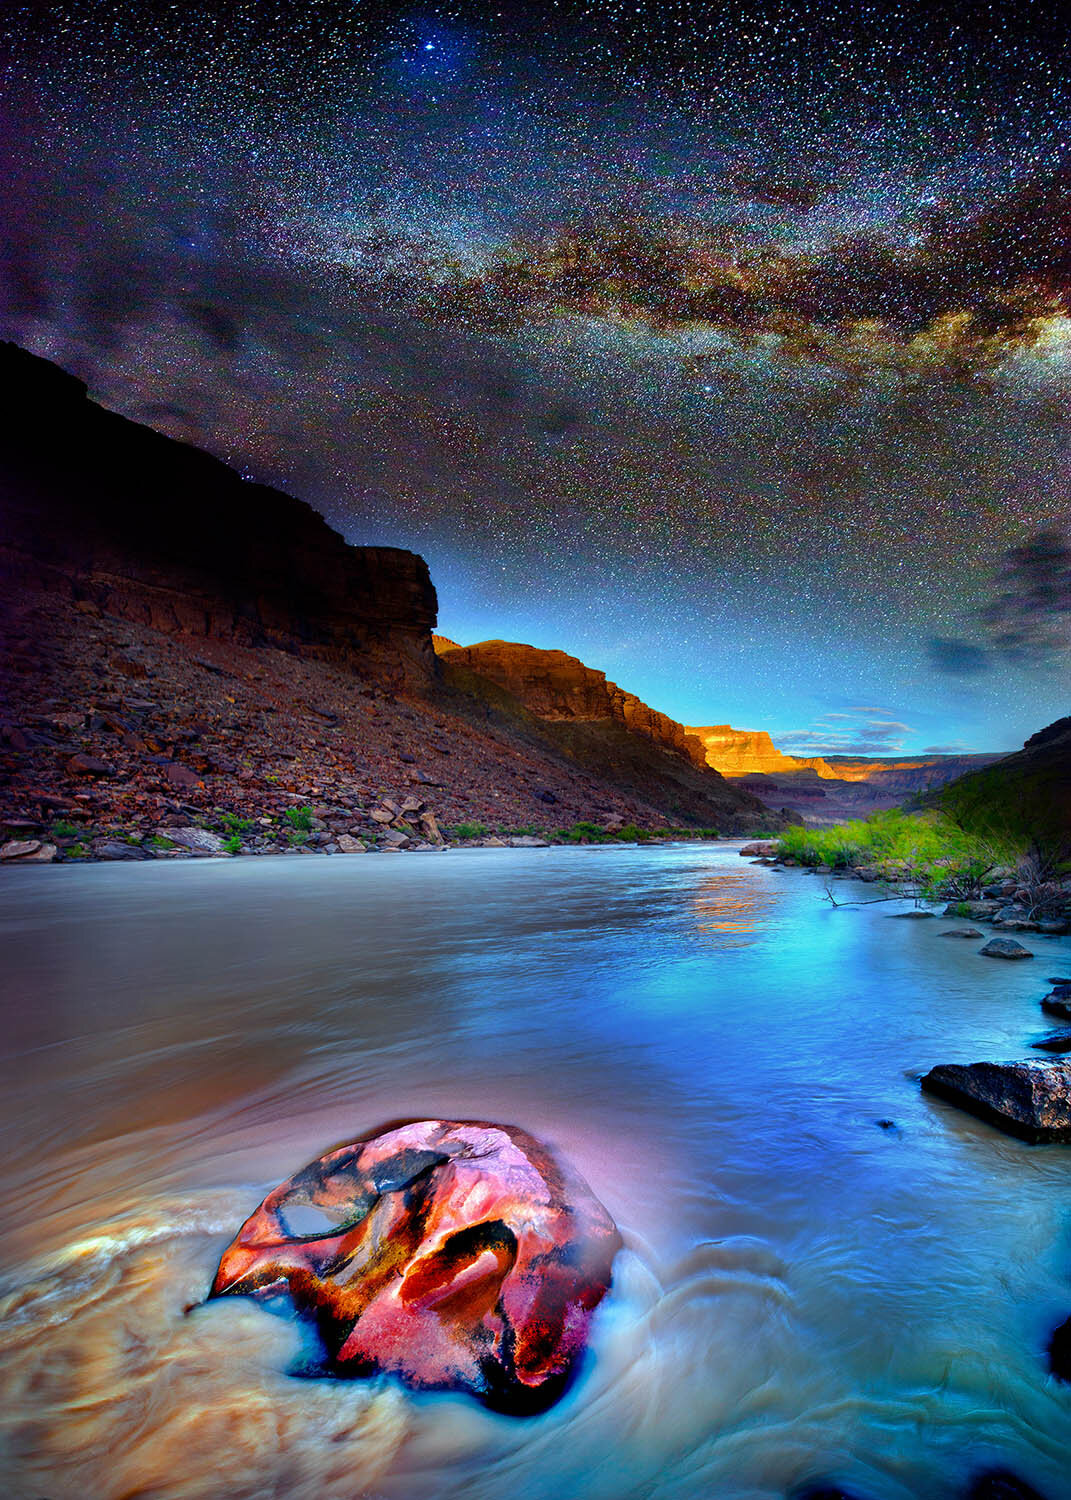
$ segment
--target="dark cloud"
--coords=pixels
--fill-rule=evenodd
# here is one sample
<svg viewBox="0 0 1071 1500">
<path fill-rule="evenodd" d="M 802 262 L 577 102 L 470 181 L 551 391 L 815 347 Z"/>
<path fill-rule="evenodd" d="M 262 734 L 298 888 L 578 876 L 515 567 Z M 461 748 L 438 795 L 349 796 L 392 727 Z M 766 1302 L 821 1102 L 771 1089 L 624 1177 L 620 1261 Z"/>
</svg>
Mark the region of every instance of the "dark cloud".
<svg viewBox="0 0 1071 1500">
<path fill-rule="evenodd" d="M 989 664 L 989 656 L 986 648 L 961 638 L 931 637 L 927 643 L 927 650 L 931 664 L 937 671 L 955 676 L 973 676 L 985 671 Z"/>
<path fill-rule="evenodd" d="M 995 651 L 1025 663 L 1049 663 L 1071 651 L 1071 538 L 1064 530 L 1049 528 L 1034 533 L 1026 542 L 1007 551 L 997 574 L 998 592 L 981 614 Z"/>
<path fill-rule="evenodd" d="M 993 596 L 977 611 L 983 639 L 980 643 L 957 638 L 933 637 L 928 643 L 929 660 L 939 672 L 956 676 L 974 676 L 999 663 L 1014 663 L 1024 666 L 1054 666 L 1071 654 L 1071 537 L 1065 529 L 1050 527 L 1038 531 L 1004 553 L 995 571 Z"/>
</svg>

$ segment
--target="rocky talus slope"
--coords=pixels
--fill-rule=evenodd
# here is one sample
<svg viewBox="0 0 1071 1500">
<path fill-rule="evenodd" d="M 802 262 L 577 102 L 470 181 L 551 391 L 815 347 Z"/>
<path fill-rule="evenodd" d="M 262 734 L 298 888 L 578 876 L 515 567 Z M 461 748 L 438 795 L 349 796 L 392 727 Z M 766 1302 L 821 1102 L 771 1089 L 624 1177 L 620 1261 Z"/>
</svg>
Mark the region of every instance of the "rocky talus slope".
<svg viewBox="0 0 1071 1500">
<path fill-rule="evenodd" d="M 551 743 L 574 764 L 609 775 L 615 784 L 648 801 L 653 797 L 668 810 L 670 822 L 700 823 L 727 832 L 745 831 L 771 819 L 771 812 L 745 788 L 736 787 L 707 765 L 701 744 L 675 720 L 655 710 L 579 660 L 560 651 L 495 640 L 464 647 L 436 638 L 445 684 L 475 701 L 522 704 L 530 727 L 535 722 L 539 738 Z"/>
</svg>

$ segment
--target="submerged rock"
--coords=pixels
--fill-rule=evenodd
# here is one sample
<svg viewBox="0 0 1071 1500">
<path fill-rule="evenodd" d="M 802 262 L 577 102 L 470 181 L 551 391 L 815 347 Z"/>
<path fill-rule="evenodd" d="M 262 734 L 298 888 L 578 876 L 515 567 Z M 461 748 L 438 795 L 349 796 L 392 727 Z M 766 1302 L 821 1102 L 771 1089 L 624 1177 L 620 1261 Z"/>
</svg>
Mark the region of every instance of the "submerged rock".
<svg viewBox="0 0 1071 1500">
<path fill-rule="evenodd" d="M 1044 1500 L 1040 1493 L 1008 1470 L 989 1470 L 977 1476 L 966 1493 L 964 1500 Z"/>
<path fill-rule="evenodd" d="M 992 938 L 979 951 L 981 955 L 1009 959 L 1017 959 L 1032 958 L 1034 955 L 1022 945 L 1013 939 L 1007 938 Z"/>
<path fill-rule="evenodd" d="M 1054 1376 L 1064 1383 L 1071 1383 L 1071 1318 L 1067 1318 L 1053 1333 L 1048 1346 L 1049 1367 Z"/>
<path fill-rule="evenodd" d="M 983 935 L 980 929 L 970 927 L 964 928 L 948 929 L 939 934 L 939 936 L 966 939 L 974 939 Z"/>
<path fill-rule="evenodd" d="M 996 1125 L 1007 1132 L 1033 1143 L 1071 1141 L 1071 1061 L 1052 1059 L 1031 1059 L 1020 1061 L 938 1065 L 921 1079 L 923 1088 Z"/>
<path fill-rule="evenodd" d="M 615 1224 L 584 1182 L 529 1134 L 510 1126 L 432 1120 L 416 1122 L 340 1148 L 317 1160 L 269 1194 L 223 1255 L 209 1296 L 246 1295 L 270 1300 L 287 1293 L 296 1312 L 315 1320 L 333 1374 L 357 1376 L 390 1371 L 412 1388 L 466 1390 L 491 1407 L 520 1416 L 546 1409 L 562 1394 L 585 1347 L 590 1317 L 610 1285 L 612 1261 L 621 1243 Z"/>
<path fill-rule="evenodd" d="M 1071 1052 L 1071 1031 L 1053 1031 L 1031 1043 L 1033 1049 L 1056 1053 Z"/>
<path fill-rule="evenodd" d="M 1051 981 L 1054 986 L 1052 990 L 1041 1002 L 1042 1009 L 1047 1013 L 1063 1020 L 1071 1020 L 1071 984 L 1064 982 Z"/>
</svg>

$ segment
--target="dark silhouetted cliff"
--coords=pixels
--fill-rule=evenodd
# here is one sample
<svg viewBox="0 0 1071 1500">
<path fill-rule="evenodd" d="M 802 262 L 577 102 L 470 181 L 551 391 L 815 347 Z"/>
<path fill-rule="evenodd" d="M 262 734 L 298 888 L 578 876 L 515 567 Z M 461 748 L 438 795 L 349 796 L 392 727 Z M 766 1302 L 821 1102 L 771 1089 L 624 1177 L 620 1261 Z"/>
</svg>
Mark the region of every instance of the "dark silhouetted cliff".
<svg viewBox="0 0 1071 1500">
<path fill-rule="evenodd" d="M 106 410 L 88 400 L 85 385 L 54 365 L 10 344 L 0 344 L 0 567 L 15 582 L 65 590 L 113 615 L 166 631 L 277 647 L 332 659 L 354 659 L 385 680 L 420 682 L 436 673 L 430 633 L 436 619 L 436 597 L 423 558 L 399 549 L 350 547 L 309 505 L 271 488 L 251 483 L 208 454 Z"/>
</svg>

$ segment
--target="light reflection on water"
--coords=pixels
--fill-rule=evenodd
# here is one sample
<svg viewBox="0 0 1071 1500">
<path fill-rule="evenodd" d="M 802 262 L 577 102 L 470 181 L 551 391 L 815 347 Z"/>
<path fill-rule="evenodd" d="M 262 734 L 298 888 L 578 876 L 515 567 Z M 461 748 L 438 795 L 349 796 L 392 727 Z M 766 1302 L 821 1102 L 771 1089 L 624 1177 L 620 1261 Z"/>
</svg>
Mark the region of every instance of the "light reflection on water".
<svg viewBox="0 0 1071 1500">
<path fill-rule="evenodd" d="M 775 891 L 769 883 L 757 881 L 745 869 L 734 867 L 703 875 L 696 883 L 694 902 L 697 931 L 711 938 L 718 947 L 740 947 L 752 942 L 775 903 Z"/>
<path fill-rule="evenodd" d="M 0 1333 L 0 1492 L 22 1500 L 212 1500 L 248 1497 L 522 1500 L 756 1500 L 832 1477 L 871 1500 L 955 1500 L 973 1466 L 1007 1464 L 1053 1500 L 1071 1500 L 1071 1393 L 1045 1374 L 1043 1351 L 1050 1328 L 1071 1313 L 1071 1159 L 1067 1148 L 1028 1148 L 920 1094 L 915 1076 L 935 1061 L 1018 1055 L 1040 1026 L 1044 974 L 1067 971 L 1067 942 L 1030 938 L 1039 961 L 1005 968 L 939 936 L 943 922 L 888 922 L 889 907 L 831 909 L 814 880 L 747 864 L 734 851 L 687 848 L 475 851 L 422 858 L 246 861 L 5 871 L 0 894 L 7 997 L 0 1079 L 5 1286 Z M 533 1422 L 496 1417 L 463 1398 L 408 1396 L 388 1384 L 296 1381 L 285 1374 L 296 1350 L 294 1329 L 240 1302 L 197 1309 L 223 1245 L 266 1189 L 330 1146 L 401 1116 L 493 1117 L 523 1125 L 569 1154 L 617 1219 L 627 1240 L 583 1376 L 560 1406 Z"/>
</svg>

